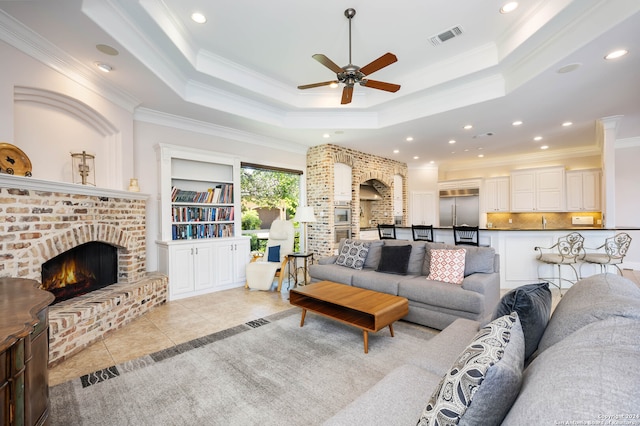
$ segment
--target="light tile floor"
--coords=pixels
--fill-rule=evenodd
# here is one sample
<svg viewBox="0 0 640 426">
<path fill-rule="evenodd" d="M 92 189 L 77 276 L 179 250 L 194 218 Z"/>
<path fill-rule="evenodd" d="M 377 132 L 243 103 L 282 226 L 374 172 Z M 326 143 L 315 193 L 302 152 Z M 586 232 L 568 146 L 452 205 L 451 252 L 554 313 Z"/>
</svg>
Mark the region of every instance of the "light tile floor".
<svg viewBox="0 0 640 426">
<path fill-rule="evenodd" d="M 169 302 L 154 309 L 120 329 L 112 332 L 79 353 L 49 369 L 49 385 L 53 386 L 71 379 L 164 349 L 172 346 L 291 308 L 287 292 L 258 291 L 237 288 Z"/>
<path fill-rule="evenodd" d="M 51 386 L 130 360 L 200 337 L 288 309 L 292 307 L 288 301 L 288 292 L 259 291 L 238 288 L 169 302 L 154 309 L 120 329 L 111 333 L 82 351 L 49 370 L 49 382 Z M 560 299 L 556 288 L 553 292 L 553 308 Z M 502 295 L 509 289 L 502 289 Z"/>
</svg>

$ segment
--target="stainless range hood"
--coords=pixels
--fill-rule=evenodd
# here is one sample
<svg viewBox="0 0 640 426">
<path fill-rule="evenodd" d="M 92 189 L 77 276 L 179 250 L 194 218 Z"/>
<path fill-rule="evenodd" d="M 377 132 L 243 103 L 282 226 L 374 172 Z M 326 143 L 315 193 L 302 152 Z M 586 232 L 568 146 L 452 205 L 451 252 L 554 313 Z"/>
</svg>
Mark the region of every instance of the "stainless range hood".
<svg viewBox="0 0 640 426">
<path fill-rule="evenodd" d="M 362 184 L 360 186 L 360 200 L 371 201 L 375 201 L 383 199 L 381 195 L 372 185 Z"/>
</svg>

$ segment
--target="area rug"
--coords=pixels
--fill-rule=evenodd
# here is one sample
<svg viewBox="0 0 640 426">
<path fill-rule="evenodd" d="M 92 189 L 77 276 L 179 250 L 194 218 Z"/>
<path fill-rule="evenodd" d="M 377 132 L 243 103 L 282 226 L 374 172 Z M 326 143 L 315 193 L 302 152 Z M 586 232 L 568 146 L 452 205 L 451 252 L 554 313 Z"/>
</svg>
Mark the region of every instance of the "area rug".
<svg viewBox="0 0 640 426">
<path fill-rule="evenodd" d="M 388 328 L 369 335 L 369 354 L 364 354 L 362 330 L 311 313 L 307 314 L 304 327 L 300 327 L 300 309 L 291 309 L 87 375 L 50 388 L 51 425 L 279 425 L 319 425 L 368 389 L 394 368 L 423 353 L 425 344 L 437 332 L 423 327 L 401 321 L 394 324 L 395 337 L 391 337 Z"/>
</svg>

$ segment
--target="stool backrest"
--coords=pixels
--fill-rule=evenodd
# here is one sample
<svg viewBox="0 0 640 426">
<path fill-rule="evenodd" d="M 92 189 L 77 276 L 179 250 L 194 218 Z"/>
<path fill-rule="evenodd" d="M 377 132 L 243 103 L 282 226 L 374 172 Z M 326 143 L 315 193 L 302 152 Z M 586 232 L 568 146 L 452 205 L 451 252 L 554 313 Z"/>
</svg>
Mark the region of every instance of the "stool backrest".
<svg viewBox="0 0 640 426">
<path fill-rule="evenodd" d="M 616 259 L 622 259 L 626 254 L 629 248 L 632 238 L 626 233 L 620 233 L 605 239 L 604 249 L 609 257 Z"/>
<path fill-rule="evenodd" d="M 434 241 L 433 234 L 433 225 L 412 225 L 412 233 L 414 241 L 425 241 L 432 242 Z"/>
<path fill-rule="evenodd" d="M 583 252 L 584 237 L 580 234 L 576 232 L 571 233 L 559 238 L 556 247 L 558 251 L 565 259 L 570 258 L 575 258 Z"/>
<path fill-rule="evenodd" d="M 479 246 L 479 227 L 475 226 L 453 226 L 454 240 L 454 245 L 466 245 Z"/>
<path fill-rule="evenodd" d="M 378 227 L 379 237 L 381 240 L 384 239 L 396 239 L 396 230 L 395 225 L 383 224 L 379 224 Z"/>
</svg>

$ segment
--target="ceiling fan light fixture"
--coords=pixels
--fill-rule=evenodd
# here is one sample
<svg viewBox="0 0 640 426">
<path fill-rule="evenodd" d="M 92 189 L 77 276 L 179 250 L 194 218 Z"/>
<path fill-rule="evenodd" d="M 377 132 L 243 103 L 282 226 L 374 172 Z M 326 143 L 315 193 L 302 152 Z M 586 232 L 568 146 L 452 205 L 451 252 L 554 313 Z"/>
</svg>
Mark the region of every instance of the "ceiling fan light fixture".
<svg viewBox="0 0 640 426">
<path fill-rule="evenodd" d="M 334 87 L 339 83 L 345 83 L 342 94 L 341 103 L 343 105 L 351 103 L 353 95 L 353 89 L 355 84 L 389 92 L 395 92 L 399 90 L 401 86 L 396 84 L 367 79 L 365 77 L 397 61 L 397 57 L 391 53 L 387 53 L 376 59 L 363 67 L 352 64 L 351 45 L 351 21 L 356 13 L 355 9 L 351 8 L 345 10 L 344 14 L 349 21 L 349 61 L 348 65 L 341 67 L 323 54 L 317 54 L 311 55 L 314 59 L 335 73 L 337 81 L 329 81 L 298 86 L 301 90 L 324 86 Z"/>
</svg>

